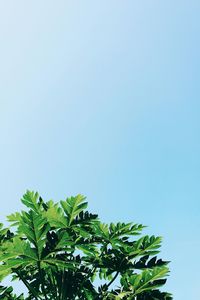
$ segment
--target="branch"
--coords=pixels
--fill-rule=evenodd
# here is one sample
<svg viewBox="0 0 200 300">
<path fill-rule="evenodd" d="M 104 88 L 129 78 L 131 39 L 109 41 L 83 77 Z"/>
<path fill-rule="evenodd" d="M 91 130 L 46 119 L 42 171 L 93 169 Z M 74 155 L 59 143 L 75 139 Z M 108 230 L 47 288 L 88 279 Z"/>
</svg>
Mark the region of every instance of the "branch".
<svg viewBox="0 0 200 300">
<path fill-rule="evenodd" d="M 107 284 L 107 288 L 113 283 L 119 274 L 119 271 L 117 271 L 115 275 L 111 281 Z"/>
</svg>

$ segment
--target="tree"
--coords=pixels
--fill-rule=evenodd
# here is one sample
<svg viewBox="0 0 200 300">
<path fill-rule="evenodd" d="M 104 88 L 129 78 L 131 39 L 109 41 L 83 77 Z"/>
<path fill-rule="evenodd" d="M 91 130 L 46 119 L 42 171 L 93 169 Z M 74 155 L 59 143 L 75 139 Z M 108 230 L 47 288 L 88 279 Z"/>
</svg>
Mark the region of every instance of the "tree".
<svg viewBox="0 0 200 300">
<path fill-rule="evenodd" d="M 97 215 L 87 211 L 87 203 L 81 194 L 56 203 L 51 200 L 46 202 L 36 193 L 27 190 L 21 201 L 26 206 L 26 210 L 14 213 L 7 217 L 11 224 L 11 228 L 3 228 L 2 223 L 0 229 L 0 280 L 11 274 L 13 279 L 23 281 L 28 291 L 28 295 L 15 296 L 11 287 L 0 286 L 0 299 L 13 300 L 47 300 L 51 299 L 58 300 L 101 300 L 118 300 L 122 299 L 145 300 L 168 300 L 172 299 L 171 295 L 158 289 L 165 284 L 169 270 L 167 266 L 168 262 L 157 258 L 161 244 L 161 237 L 150 236 L 146 235 L 135 239 L 145 227 L 141 224 L 121 223 L 107 225 L 100 222 Z"/>
</svg>

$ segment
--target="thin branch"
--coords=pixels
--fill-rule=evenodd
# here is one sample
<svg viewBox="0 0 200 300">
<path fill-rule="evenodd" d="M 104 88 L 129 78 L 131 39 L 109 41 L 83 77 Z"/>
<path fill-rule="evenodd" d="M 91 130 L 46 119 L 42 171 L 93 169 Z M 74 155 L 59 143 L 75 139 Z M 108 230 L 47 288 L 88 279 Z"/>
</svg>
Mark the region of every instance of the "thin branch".
<svg viewBox="0 0 200 300">
<path fill-rule="evenodd" d="M 117 271 L 115 275 L 111 281 L 107 284 L 107 288 L 113 283 L 119 274 L 119 271 Z"/>
</svg>

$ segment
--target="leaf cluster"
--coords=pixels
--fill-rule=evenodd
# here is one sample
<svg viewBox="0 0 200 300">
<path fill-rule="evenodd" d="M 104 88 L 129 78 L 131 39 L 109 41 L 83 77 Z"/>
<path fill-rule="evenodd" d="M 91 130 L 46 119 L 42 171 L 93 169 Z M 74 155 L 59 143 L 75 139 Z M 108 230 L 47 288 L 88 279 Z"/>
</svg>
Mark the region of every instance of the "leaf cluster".
<svg viewBox="0 0 200 300">
<path fill-rule="evenodd" d="M 12 287 L 6 287 L 0 286 L 0 299 L 21 300 L 77 300 L 113 300 L 132 300 L 169 300 L 173 297 L 169 294 L 159 290 L 164 285 L 169 272 L 168 262 L 157 258 L 161 244 L 161 237 L 149 236 L 141 236 L 144 226 L 140 224 L 129 223 L 105 224 L 100 221 L 97 215 L 88 212 L 85 197 L 81 195 L 71 197 L 56 203 L 51 200 L 46 202 L 35 192 L 27 191 L 21 200 L 27 209 L 7 216 L 11 225 L 10 229 L 0 226 L 0 278 L 1 282 L 7 275 L 12 275 L 12 279 L 22 281 L 28 290 L 28 296 L 16 296 L 13 292 Z"/>
</svg>

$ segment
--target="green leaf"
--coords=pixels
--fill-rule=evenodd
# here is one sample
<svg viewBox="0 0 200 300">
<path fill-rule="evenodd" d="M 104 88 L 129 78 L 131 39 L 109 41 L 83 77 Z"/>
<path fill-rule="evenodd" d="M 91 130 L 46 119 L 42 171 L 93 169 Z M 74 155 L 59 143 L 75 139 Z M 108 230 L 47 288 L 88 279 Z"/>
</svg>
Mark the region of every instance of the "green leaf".
<svg viewBox="0 0 200 300">
<path fill-rule="evenodd" d="M 35 249 L 31 248 L 30 244 L 27 242 L 23 240 L 18 237 L 14 237 L 12 242 L 7 242 L 4 246 L 2 253 L 0 255 L 0 261 L 5 262 L 10 259 L 12 258 L 16 258 L 20 257 L 24 259 L 27 258 L 34 261 L 37 261 L 37 255 Z"/>
<path fill-rule="evenodd" d="M 155 289 L 159 287 L 164 284 L 157 281 L 167 276 L 169 272 L 169 269 L 166 267 L 155 267 L 155 268 L 143 270 L 140 274 L 136 274 L 132 275 L 129 279 L 130 284 L 134 287 L 134 295 L 136 295 L 142 293 L 142 292 Z"/>
<path fill-rule="evenodd" d="M 0 265 L 0 278 L 5 277 L 9 274 L 12 273 L 12 269 L 18 268 L 20 266 L 36 265 L 37 261 L 37 256 L 35 250 L 31 248 L 29 243 L 23 240 L 18 237 L 14 237 L 12 242 L 8 242 L 4 244 L 3 251 L 1 251 L 0 256 L 0 260 L 3 264 Z"/>
<path fill-rule="evenodd" d="M 18 212 L 12 214 L 8 216 L 7 215 L 7 220 L 12 223 L 12 226 L 16 226 L 19 225 L 21 217 L 21 214 Z"/>
<path fill-rule="evenodd" d="M 66 228 L 67 226 L 67 220 L 63 213 L 61 208 L 57 206 L 59 205 L 57 204 L 56 204 L 47 209 L 47 210 L 44 214 L 48 221 L 51 227 L 60 228 Z"/>
<path fill-rule="evenodd" d="M 66 201 L 62 201 L 60 202 L 62 206 L 64 211 L 68 218 L 68 225 L 70 226 L 76 217 L 77 216 L 85 209 L 87 208 L 87 202 L 84 202 L 84 201 L 86 198 L 85 197 L 81 195 L 77 195 L 76 197 L 71 197 L 66 199 Z"/>
<path fill-rule="evenodd" d="M 112 223 L 110 225 L 109 229 L 110 235 L 110 239 L 114 240 L 115 239 L 123 236 L 136 235 L 140 234 L 143 228 L 145 228 L 146 227 L 140 224 L 126 223 L 122 223 L 118 222 L 116 225 Z"/>
<path fill-rule="evenodd" d="M 37 213 L 41 212 L 40 211 L 40 206 L 38 202 L 39 196 L 39 195 L 36 191 L 36 193 L 32 191 L 26 190 L 28 191 L 24 194 L 22 200 L 21 198 L 21 202 L 29 208 L 30 208 Z"/>
<path fill-rule="evenodd" d="M 48 231 L 50 228 L 48 224 L 46 219 L 41 215 L 43 214 L 38 214 L 33 211 L 28 212 L 30 213 L 23 212 L 21 217 L 21 221 L 18 229 L 21 234 L 22 234 L 34 245 L 37 252 L 38 258 L 40 259 L 43 248 L 46 242 L 46 235 Z"/>
<path fill-rule="evenodd" d="M 109 227 L 108 225 L 103 223 L 97 222 L 95 225 L 94 223 L 95 235 L 103 239 L 104 240 L 109 242 L 110 235 L 109 231 Z"/>
</svg>

